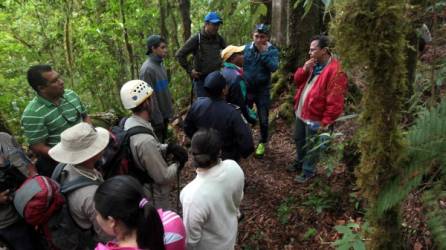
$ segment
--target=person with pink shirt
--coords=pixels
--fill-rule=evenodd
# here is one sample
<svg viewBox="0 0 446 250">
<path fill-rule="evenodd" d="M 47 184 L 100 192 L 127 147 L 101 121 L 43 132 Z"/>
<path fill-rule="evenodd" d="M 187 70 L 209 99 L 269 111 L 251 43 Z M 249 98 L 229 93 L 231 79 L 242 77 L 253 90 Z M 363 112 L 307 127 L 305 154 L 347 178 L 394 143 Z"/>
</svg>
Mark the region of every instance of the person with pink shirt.
<svg viewBox="0 0 446 250">
<path fill-rule="evenodd" d="M 156 210 L 143 194 L 143 190 L 141 185 L 137 180 L 129 176 L 123 175 L 114 177 L 109 179 L 99 186 L 94 197 L 94 201 L 97 214 L 97 222 L 106 233 L 115 237 L 115 240 L 105 244 L 99 243 L 95 249 L 100 250 L 185 250 L 185 229 L 181 218 L 174 212 L 160 209 Z"/>
</svg>

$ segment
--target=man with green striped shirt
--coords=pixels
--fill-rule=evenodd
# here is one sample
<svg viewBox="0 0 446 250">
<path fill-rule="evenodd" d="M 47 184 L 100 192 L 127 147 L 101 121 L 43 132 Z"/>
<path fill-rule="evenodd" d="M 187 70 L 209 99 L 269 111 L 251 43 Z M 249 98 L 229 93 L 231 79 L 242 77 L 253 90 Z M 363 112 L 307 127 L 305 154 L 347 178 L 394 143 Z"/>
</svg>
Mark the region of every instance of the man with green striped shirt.
<svg viewBox="0 0 446 250">
<path fill-rule="evenodd" d="M 75 92 L 64 89 L 64 83 L 59 74 L 48 65 L 34 65 L 28 71 L 27 76 L 30 86 L 36 91 L 37 95 L 30 102 L 24 110 L 21 121 L 23 130 L 32 151 L 38 155 L 38 159 L 36 166 L 39 174 L 50 176 L 56 163 L 48 155 L 48 150 L 60 141 L 60 134 L 66 129 L 82 121 L 91 122 L 87 114 L 84 106 Z"/>
</svg>

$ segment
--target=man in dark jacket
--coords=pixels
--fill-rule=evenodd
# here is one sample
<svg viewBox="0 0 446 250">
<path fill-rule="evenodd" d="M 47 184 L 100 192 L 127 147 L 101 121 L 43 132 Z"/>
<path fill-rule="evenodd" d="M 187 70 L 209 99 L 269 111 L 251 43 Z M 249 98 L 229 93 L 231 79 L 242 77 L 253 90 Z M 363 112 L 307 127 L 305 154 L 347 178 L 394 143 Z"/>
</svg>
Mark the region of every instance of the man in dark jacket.
<svg viewBox="0 0 446 250">
<path fill-rule="evenodd" d="M 218 70 L 209 74 L 206 78 L 204 83 L 204 87 L 208 93 L 209 97 L 201 97 L 196 100 L 191 107 L 186 117 L 184 124 L 184 129 L 187 136 L 191 138 L 196 131 L 201 128 L 213 128 L 219 132 L 223 143 L 221 159 L 232 159 L 237 161 L 242 157 L 248 157 L 254 150 L 253 140 L 251 132 L 247 124 L 243 119 L 239 109 L 226 102 L 224 98 L 227 88 L 226 80 Z"/>
<path fill-rule="evenodd" d="M 222 74 L 226 80 L 229 88 L 228 93 L 226 96 L 226 101 L 239 107 L 244 117 L 249 123 L 254 124 L 256 123 L 256 113 L 249 109 L 247 102 L 247 86 L 246 82 L 243 77 L 243 53 L 245 46 L 238 46 L 228 45 L 222 52 L 222 58 L 224 61 L 224 66 L 222 70 Z"/>
<path fill-rule="evenodd" d="M 190 37 L 186 42 L 183 47 L 178 50 L 176 54 L 176 58 L 180 64 L 192 78 L 194 83 L 195 93 L 197 97 L 207 96 L 203 86 L 204 80 L 209 73 L 220 69 L 222 65 L 222 61 L 220 57 L 220 51 L 226 47 L 226 44 L 224 40 L 218 33 L 219 26 L 224 22 L 216 12 L 210 12 L 204 17 L 205 24 L 203 29 L 198 33 Z M 189 64 L 187 56 L 192 53 L 193 55 L 193 65 Z"/>
<path fill-rule="evenodd" d="M 165 39 L 158 35 L 150 35 L 147 40 L 147 52 L 148 58 L 143 64 L 140 70 L 140 79 L 150 84 L 154 91 L 154 97 L 151 103 L 152 107 L 151 124 L 154 128 L 157 138 L 163 143 L 167 138 L 167 134 L 169 119 L 172 119 L 173 111 L 172 98 L 169 89 L 169 81 L 163 62 L 164 59 L 167 55 L 167 43 Z"/>
<path fill-rule="evenodd" d="M 246 44 L 244 54 L 244 62 L 243 66 L 245 75 L 244 76 L 248 83 L 248 94 L 251 95 L 256 106 L 259 119 L 261 137 L 255 153 L 257 157 L 263 157 L 265 152 L 265 148 L 268 138 L 268 114 L 270 102 L 271 73 L 278 69 L 279 61 L 279 50 L 269 42 L 269 27 L 263 24 L 257 24 L 253 34 L 253 42 Z"/>
</svg>

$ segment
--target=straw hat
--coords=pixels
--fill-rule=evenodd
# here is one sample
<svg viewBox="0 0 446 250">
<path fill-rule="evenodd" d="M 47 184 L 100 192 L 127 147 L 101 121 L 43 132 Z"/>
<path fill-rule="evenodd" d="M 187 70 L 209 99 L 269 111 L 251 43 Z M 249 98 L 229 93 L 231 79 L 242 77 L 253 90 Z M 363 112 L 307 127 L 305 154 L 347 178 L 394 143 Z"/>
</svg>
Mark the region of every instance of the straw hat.
<svg viewBox="0 0 446 250">
<path fill-rule="evenodd" d="M 240 53 L 244 51 L 245 46 L 238 46 L 230 45 L 221 51 L 221 58 L 225 61 L 229 59 L 234 53 Z"/>
<path fill-rule="evenodd" d="M 90 159 L 105 149 L 108 144 L 110 136 L 107 130 L 99 127 L 95 128 L 87 123 L 83 122 L 67 129 L 61 133 L 61 141 L 57 145 L 50 149 L 48 153 L 51 158 L 58 162 L 69 164 L 78 164 Z"/>
</svg>

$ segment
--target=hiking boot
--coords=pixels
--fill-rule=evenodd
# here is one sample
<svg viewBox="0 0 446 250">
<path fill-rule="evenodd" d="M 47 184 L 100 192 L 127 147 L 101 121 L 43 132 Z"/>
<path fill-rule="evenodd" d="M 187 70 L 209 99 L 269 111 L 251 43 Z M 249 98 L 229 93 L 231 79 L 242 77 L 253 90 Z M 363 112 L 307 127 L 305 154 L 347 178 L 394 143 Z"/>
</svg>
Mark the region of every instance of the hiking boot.
<svg viewBox="0 0 446 250">
<path fill-rule="evenodd" d="M 256 149 L 255 154 L 256 157 L 261 158 L 264 156 L 265 150 L 265 145 L 263 143 L 259 143 Z"/>
<path fill-rule="evenodd" d="M 295 177 L 294 181 L 298 183 L 303 184 L 307 183 L 308 181 L 314 177 L 315 177 L 315 174 L 306 174 L 302 173 L 302 174 Z"/>
<path fill-rule="evenodd" d="M 297 162 L 294 162 L 294 163 L 290 165 L 286 168 L 287 172 L 291 172 L 290 173 L 294 172 L 298 172 L 302 170 L 302 165 Z"/>
</svg>

